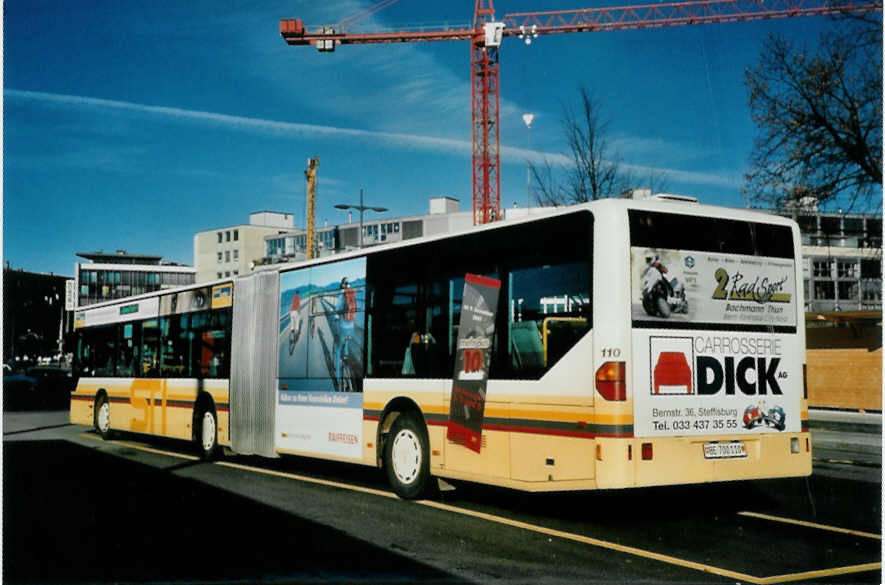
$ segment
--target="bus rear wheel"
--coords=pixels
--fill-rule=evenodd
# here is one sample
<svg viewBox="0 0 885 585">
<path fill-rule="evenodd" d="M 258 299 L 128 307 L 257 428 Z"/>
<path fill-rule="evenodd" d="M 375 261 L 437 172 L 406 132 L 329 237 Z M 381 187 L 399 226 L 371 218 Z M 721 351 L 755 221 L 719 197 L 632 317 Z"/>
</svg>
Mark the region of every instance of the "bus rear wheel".
<svg viewBox="0 0 885 585">
<path fill-rule="evenodd" d="M 200 456 L 205 461 L 210 461 L 215 459 L 218 453 L 217 432 L 217 420 L 215 412 L 211 407 L 204 406 L 196 418 L 197 422 L 197 427 L 195 430 L 195 439 Z"/>
<path fill-rule="evenodd" d="M 394 421 L 384 447 L 384 465 L 388 479 L 395 493 L 403 499 L 416 499 L 429 496 L 433 484 L 429 469 L 429 442 L 423 422 L 411 413 L 402 413 Z"/>
<path fill-rule="evenodd" d="M 101 394 L 96 401 L 96 407 L 94 413 L 94 424 L 95 428 L 104 440 L 109 440 L 112 436 L 110 425 L 110 408 L 108 399 L 106 395 Z"/>
</svg>

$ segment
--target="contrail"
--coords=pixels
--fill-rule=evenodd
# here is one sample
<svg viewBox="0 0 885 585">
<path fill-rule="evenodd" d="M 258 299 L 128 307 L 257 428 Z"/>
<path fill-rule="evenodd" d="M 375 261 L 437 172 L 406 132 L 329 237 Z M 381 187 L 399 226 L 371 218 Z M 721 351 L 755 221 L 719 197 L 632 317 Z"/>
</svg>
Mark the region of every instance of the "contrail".
<svg viewBox="0 0 885 585">
<path fill-rule="evenodd" d="M 187 122 L 200 123 L 229 130 L 263 133 L 283 136 L 342 137 L 363 142 L 379 142 L 390 146 L 456 154 L 468 157 L 472 154 L 472 145 L 470 141 L 420 135 L 301 123 L 231 115 L 205 111 L 153 105 L 91 97 L 11 89 L 4 89 L 4 99 L 37 102 L 51 105 L 100 110 L 113 110 Z M 654 171 L 665 174 L 668 178 L 688 183 L 732 187 L 736 184 L 734 179 L 716 174 L 629 165 L 631 169 L 638 171 Z M 558 153 L 553 154 L 505 146 L 500 151 L 502 161 L 509 163 L 539 162 L 547 160 L 554 165 L 571 165 L 570 158 Z"/>
</svg>

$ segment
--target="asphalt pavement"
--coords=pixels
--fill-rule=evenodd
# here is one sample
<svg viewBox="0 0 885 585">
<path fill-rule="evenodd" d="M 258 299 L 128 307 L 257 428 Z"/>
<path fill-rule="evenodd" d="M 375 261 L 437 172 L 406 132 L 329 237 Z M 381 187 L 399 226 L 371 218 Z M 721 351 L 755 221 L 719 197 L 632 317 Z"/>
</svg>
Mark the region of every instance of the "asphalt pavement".
<svg viewBox="0 0 885 585">
<path fill-rule="evenodd" d="M 196 461 L 186 443 L 127 435 L 116 441 L 102 441 L 92 430 L 67 424 L 67 412 L 3 413 L 3 581 L 7 583 L 463 583 L 506 583 L 715 582 L 719 583 L 807 581 L 816 578 L 828 582 L 881 582 L 881 541 L 857 531 L 881 535 L 881 466 L 822 461 L 816 452 L 814 475 L 808 480 L 781 480 L 566 494 L 530 494 L 466 484 L 442 502 L 427 504 L 403 502 L 390 495 L 382 473 L 370 468 L 299 458 L 228 458 L 221 465 Z M 864 439 L 852 453 L 862 452 L 871 437 L 881 440 L 881 429 L 867 416 L 832 421 L 811 413 L 814 445 L 851 446 L 859 434 Z M 842 574 L 832 568 L 872 564 L 869 570 Z M 860 469 L 862 476 L 847 479 L 831 469 L 844 473 Z"/>
</svg>

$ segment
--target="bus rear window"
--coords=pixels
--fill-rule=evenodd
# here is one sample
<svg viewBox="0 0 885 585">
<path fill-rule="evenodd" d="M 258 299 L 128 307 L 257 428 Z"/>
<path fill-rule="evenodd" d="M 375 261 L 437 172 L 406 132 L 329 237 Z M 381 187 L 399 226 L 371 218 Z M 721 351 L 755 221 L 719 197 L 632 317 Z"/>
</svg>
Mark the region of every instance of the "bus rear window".
<svg viewBox="0 0 885 585">
<path fill-rule="evenodd" d="M 792 231 L 788 226 L 767 224 L 730 219 L 639 210 L 629 210 L 630 246 L 687 250 L 794 259 L 794 252 Z"/>
<path fill-rule="evenodd" d="M 640 210 L 629 210 L 631 254 L 631 313 L 634 327 L 660 329 L 696 328 L 717 330 L 794 332 L 798 322 L 797 275 L 792 229 L 788 226 L 714 217 L 695 216 Z"/>
</svg>

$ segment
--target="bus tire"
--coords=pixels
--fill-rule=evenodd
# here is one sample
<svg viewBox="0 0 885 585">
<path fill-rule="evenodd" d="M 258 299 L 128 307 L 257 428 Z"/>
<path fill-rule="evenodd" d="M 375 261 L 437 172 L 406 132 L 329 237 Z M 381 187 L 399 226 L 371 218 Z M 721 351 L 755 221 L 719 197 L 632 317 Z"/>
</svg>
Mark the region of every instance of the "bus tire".
<svg viewBox="0 0 885 585">
<path fill-rule="evenodd" d="M 94 412 L 94 426 L 97 431 L 104 440 L 109 440 L 113 437 L 110 425 L 110 405 L 107 396 L 102 392 L 96 400 L 96 406 Z"/>
<path fill-rule="evenodd" d="M 402 413 L 394 421 L 384 446 L 384 464 L 387 477 L 394 492 L 403 499 L 416 499 L 429 495 L 433 483 L 429 469 L 429 441 L 424 423 L 413 413 Z"/>
<path fill-rule="evenodd" d="M 207 461 L 212 461 L 217 457 L 219 450 L 217 438 L 217 417 L 214 409 L 210 406 L 204 404 L 201 408 L 196 419 L 195 440 L 198 451 L 202 460 Z"/>
</svg>

